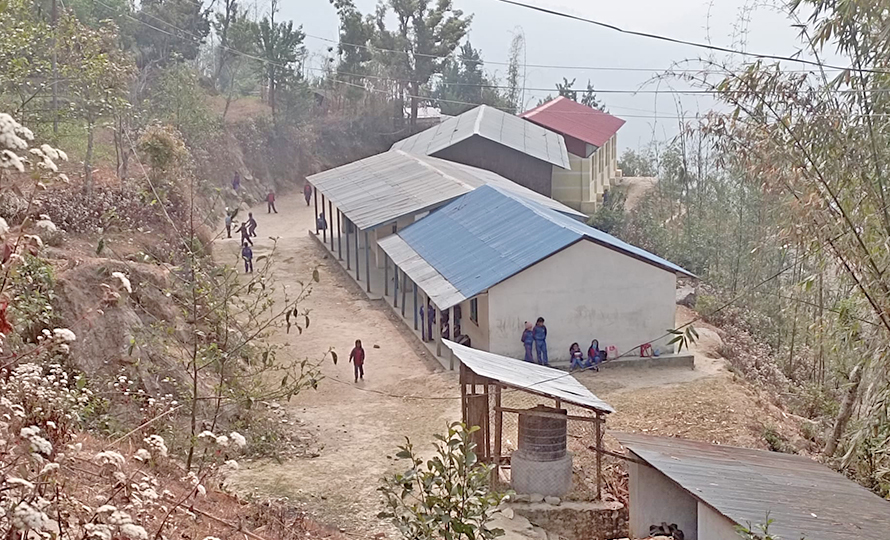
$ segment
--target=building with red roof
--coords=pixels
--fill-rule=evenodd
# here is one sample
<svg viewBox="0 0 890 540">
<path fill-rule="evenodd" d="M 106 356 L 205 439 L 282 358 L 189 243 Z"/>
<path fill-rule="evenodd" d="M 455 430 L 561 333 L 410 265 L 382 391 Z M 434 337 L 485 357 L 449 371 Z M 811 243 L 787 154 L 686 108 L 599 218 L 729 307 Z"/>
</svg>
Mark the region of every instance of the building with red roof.
<svg viewBox="0 0 890 540">
<path fill-rule="evenodd" d="M 625 124 L 624 120 L 561 96 L 521 114 L 521 118 L 560 134 L 564 137 L 571 167 L 567 170 L 554 168 L 551 186 L 551 197 L 567 205 L 591 214 L 602 200 L 604 192 L 608 190 L 617 176 L 617 132 Z"/>
</svg>

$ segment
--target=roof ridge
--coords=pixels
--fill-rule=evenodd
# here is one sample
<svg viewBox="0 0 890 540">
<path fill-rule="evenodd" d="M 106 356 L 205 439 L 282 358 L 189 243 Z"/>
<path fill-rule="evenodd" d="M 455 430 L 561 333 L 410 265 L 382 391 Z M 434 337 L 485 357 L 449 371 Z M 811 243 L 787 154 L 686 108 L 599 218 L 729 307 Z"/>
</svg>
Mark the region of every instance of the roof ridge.
<svg viewBox="0 0 890 540">
<path fill-rule="evenodd" d="M 477 189 L 463 181 L 447 173 L 433 164 L 428 162 L 418 155 L 405 153 L 407 156 L 414 160 L 422 166 L 457 184 L 466 188 L 470 191 Z"/>
<path fill-rule="evenodd" d="M 560 95 L 522 114 L 521 117 L 528 118 L 542 112 L 550 107 L 557 102 L 562 99 L 566 99 L 565 97 Z"/>
<path fill-rule="evenodd" d="M 480 135 L 480 131 L 482 119 L 485 109 L 485 105 L 481 105 L 477 107 L 478 111 L 475 120 L 473 132 L 476 135 Z"/>
</svg>

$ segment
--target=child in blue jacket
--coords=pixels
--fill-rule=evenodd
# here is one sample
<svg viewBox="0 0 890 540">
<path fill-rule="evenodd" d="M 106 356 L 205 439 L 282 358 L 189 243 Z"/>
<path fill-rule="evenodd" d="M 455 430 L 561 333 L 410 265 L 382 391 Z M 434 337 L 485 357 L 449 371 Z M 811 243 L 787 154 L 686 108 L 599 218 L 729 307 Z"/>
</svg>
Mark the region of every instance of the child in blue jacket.
<svg viewBox="0 0 890 540">
<path fill-rule="evenodd" d="M 533 335 L 535 344 L 538 364 L 548 366 L 548 360 L 546 340 L 547 334 L 547 329 L 544 323 L 544 317 L 539 317 L 533 330 Z"/>
<path fill-rule="evenodd" d="M 525 325 L 525 329 L 522 334 L 521 340 L 524 345 L 525 351 L 525 356 L 524 361 L 529 362 L 534 362 L 533 353 L 534 338 L 533 327 L 531 323 L 526 321 Z"/>
</svg>

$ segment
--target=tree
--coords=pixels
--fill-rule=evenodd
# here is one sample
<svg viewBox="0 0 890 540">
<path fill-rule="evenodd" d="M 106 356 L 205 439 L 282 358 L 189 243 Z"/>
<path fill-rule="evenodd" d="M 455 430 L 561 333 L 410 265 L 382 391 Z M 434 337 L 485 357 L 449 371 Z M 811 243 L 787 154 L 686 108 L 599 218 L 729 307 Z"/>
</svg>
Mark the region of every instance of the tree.
<svg viewBox="0 0 890 540">
<path fill-rule="evenodd" d="M 587 86 L 585 90 L 578 90 L 574 88 L 576 81 L 574 78 L 570 81 L 565 77 L 561 83 L 556 83 L 556 88 L 558 95 L 567 98 L 603 112 L 608 112 L 603 102 L 599 101 L 595 93 L 595 89 L 590 81 L 587 82 Z M 554 99 L 551 95 L 550 95 L 539 101 L 538 106 Z"/>
<path fill-rule="evenodd" d="M 352 0 L 330 0 L 337 11 L 340 21 L 339 35 L 337 76 L 354 84 L 360 84 L 365 74 L 366 66 L 373 58 L 370 46 L 375 30 L 375 19 L 371 15 L 363 16 L 356 8 Z"/>
<path fill-rule="evenodd" d="M 52 30 L 49 25 L 35 14 L 30 4 L 24 0 L 10 0 L 4 6 L 0 6 L 0 28 L 4 29 L 0 34 L 0 101 L 15 105 L 9 109 L 21 122 L 26 122 L 27 110 L 33 101 L 45 93 L 49 86 L 46 81 L 52 76 L 50 58 Z"/>
<path fill-rule="evenodd" d="M 633 176 L 652 177 L 657 175 L 654 164 L 650 156 L 641 152 L 634 151 L 633 149 L 627 148 L 622 154 L 618 162 L 618 166 L 624 176 Z"/>
<path fill-rule="evenodd" d="M 524 107 L 525 70 L 523 65 L 525 61 L 525 38 L 524 33 L 521 28 L 517 28 L 512 39 L 510 47 L 507 74 L 507 85 L 508 89 L 505 98 L 507 102 L 507 107 L 510 112 L 515 114 L 521 111 Z"/>
<path fill-rule="evenodd" d="M 503 498 L 502 494 L 491 492 L 489 488 L 493 466 L 478 462 L 472 435 L 479 427 L 468 428 L 460 423 L 451 424 L 446 435 L 436 435 L 435 455 L 427 460 L 419 456 L 408 439 L 396 456 L 409 462 L 409 468 L 404 472 L 384 479 L 384 484 L 379 490 L 384 496 L 387 509 L 378 516 L 391 519 L 406 540 L 462 539 L 473 540 L 488 540 L 503 535 L 504 530 L 488 528 L 488 523 Z"/>
<path fill-rule="evenodd" d="M 127 92 L 133 70 L 129 58 L 118 47 L 116 29 L 111 21 L 106 21 L 97 30 L 84 26 L 71 14 L 65 14 L 60 20 L 58 28 L 60 50 L 59 54 L 60 76 L 64 79 L 71 114 L 85 123 L 87 135 L 87 146 L 84 158 L 84 189 L 89 196 L 92 192 L 92 164 L 95 129 L 101 120 L 128 106 Z"/>
<path fill-rule="evenodd" d="M 484 104 L 506 109 L 509 105 L 504 97 L 499 92 L 494 82 L 483 71 L 483 63 L 480 51 L 472 47 L 468 40 L 461 48 L 457 60 L 448 59 L 443 65 L 442 74 L 432 94 L 438 102 L 441 111 L 448 115 L 458 115 L 470 109 L 475 105 Z"/>
<path fill-rule="evenodd" d="M 201 0 L 143 0 L 135 17 L 143 23 L 135 25 L 134 36 L 137 64 L 140 69 L 150 68 L 155 65 L 164 66 L 171 62 L 196 59 L 205 39 L 210 32 L 209 9 L 205 9 Z"/>
<path fill-rule="evenodd" d="M 436 0 L 433 6 L 431 0 L 389 0 L 378 5 L 376 16 L 377 29 L 375 42 L 378 48 L 399 51 L 398 53 L 383 53 L 379 57 L 383 63 L 394 68 L 394 76 L 403 80 L 411 102 L 410 124 L 416 125 L 418 107 L 421 100 L 421 88 L 428 84 L 433 76 L 442 72 L 446 62 L 445 58 L 452 54 L 466 34 L 473 16 L 464 16 L 462 11 L 453 8 L 451 0 Z M 395 30 L 387 30 L 386 19 L 390 8 L 399 24 Z"/>
<path fill-rule="evenodd" d="M 294 29 L 293 21 L 281 22 L 276 22 L 275 17 L 278 11 L 277 0 L 272 1 L 270 15 L 264 17 L 255 28 L 255 43 L 260 56 L 263 60 L 263 74 L 267 90 L 267 97 L 274 117 L 277 111 L 276 95 L 279 88 L 292 78 L 298 78 L 297 63 L 304 53 L 303 41 L 305 37 L 301 27 Z"/>
</svg>

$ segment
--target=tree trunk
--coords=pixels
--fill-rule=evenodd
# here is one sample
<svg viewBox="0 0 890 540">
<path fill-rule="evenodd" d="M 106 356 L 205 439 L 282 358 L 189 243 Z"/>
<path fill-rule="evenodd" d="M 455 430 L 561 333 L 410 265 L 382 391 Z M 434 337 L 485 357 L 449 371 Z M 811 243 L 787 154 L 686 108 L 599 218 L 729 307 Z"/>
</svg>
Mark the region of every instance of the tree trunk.
<svg viewBox="0 0 890 540">
<path fill-rule="evenodd" d="M 418 109 L 419 89 L 419 85 L 416 81 L 412 81 L 409 87 L 411 90 L 411 107 L 410 124 L 413 128 L 417 125 Z"/>
<path fill-rule="evenodd" d="M 94 124 L 91 118 L 88 122 L 88 132 L 87 147 L 84 162 L 84 184 L 86 195 L 91 198 L 92 195 L 92 167 L 91 162 L 93 153 L 94 139 Z"/>
<path fill-rule="evenodd" d="M 832 431 L 827 439 L 823 453 L 827 457 L 832 457 L 836 451 L 838 446 L 839 440 L 845 430 L 847 424 L 852 416 L 862 378 L 862 373 L 864 370 L 864 362 L 854 367 L 850 375 L 849 386 L 841 404 L 841 406 Z"/>
</svg>

